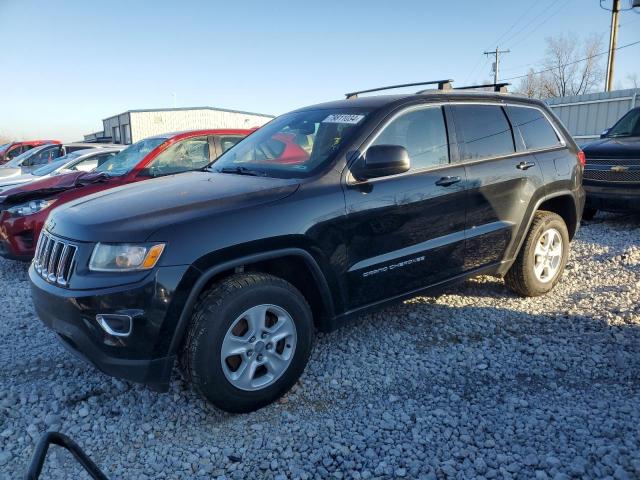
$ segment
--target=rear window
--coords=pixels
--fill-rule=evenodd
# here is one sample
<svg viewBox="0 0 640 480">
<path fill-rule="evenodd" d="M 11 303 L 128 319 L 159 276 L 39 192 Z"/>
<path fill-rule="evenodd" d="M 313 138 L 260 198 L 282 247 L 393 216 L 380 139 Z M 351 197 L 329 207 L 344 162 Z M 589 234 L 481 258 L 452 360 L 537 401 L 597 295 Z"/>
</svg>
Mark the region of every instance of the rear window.
<svg viewBox="0 0 640 480">
<path fill-rule="evenodd" d="M 551 147 L 559 145 L 560 141 L 555 131 L 541 111 L 536 108 L 520 107 L 508 106 L 507 108 L 514 127 L 518 128 L 527 149 L 538 149 Z"/>
<path fill-rule="evenodd" d="M 499 105 L 456 105 L 452 107 L 455 114 L 456 132 L 459 136 L 458 140 L 462 147 L 461 160 L 474 160 L 510 154 L 515 152 L 512 130 L 504 112 Z"/>
</svg>

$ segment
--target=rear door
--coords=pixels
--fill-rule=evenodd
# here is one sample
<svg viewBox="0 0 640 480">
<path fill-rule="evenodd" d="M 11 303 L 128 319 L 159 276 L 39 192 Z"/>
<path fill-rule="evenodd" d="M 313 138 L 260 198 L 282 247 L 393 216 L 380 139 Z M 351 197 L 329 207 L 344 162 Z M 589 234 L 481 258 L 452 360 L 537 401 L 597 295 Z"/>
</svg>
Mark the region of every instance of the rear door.
<svg viewBox="0 0 640 480">
<path fill-rule="evenodd" d="M 543 185 L 541 170 L 534 156 L 527 152 L 518 135 L 513 129 L 503 106 L 499 104 L 470 103 L 452 105 L 460 151 L 460 159 L 466 171 L 468 186 L 467 206 L 465 271 L 472 270 L 501 261 L 513 252 L 517 232 L 524 219 L 532 198 Z"/>
<path fill-rule="evenodd" d="M 345 189 L 347 213 L 346 226 L 347 270 L 346 275 L 348 307 L 352 309 L 416 290 L 454 276 L 461 272 L 464 248 L 465 206 L 465 167 L 451 163 L 447 127 L 444 111 L 441 106 L 420 106 L 408 108 L 391 119 L 374 138 L 370 145 L 401 145 L 408 150 L 412 167 L 407 173 L 361 181 L 349 177 Z"/>
</svg>

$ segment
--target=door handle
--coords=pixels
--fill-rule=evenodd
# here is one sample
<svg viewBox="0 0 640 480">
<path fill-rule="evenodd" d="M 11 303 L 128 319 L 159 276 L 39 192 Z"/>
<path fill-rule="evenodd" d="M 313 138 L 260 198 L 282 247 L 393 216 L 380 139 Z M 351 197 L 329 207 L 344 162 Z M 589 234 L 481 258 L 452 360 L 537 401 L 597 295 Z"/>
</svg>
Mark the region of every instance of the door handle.
<svg viewBox="0 0 640 480">
<path fill-rule="evenodd" d="M 534 164 L 536 163 L 522 161 L 515 167 L 521 170 L 526 170 L 536 165 Z"/>
<path fill-rule="evenodd" d="M 434 183 L 439 186 L 444 186 L 446 187 L 459 182 L 461 181 L 461 177 L 459 176 L 444 176 Z"/>
</svg>

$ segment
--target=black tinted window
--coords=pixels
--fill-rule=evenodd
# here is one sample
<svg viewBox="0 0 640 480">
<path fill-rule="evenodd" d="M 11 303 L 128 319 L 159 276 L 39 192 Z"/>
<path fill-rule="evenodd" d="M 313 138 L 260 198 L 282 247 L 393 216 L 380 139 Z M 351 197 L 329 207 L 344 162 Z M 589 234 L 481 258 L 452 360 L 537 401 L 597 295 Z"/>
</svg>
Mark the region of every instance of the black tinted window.
<svg viewBox="0 0 640 480">
<path fill-rule="evenodd" d="M 447 136 L 442 108 L 438 107 L 431 107 L 412 111 L 402 114 L 391 122 L 374 141 L 372 145 L 399 145 L 405 147 L 409 154 L 412 169 L 417 169 L 449 163 Z"/>
<path fill-rule="evenodd" d="M 462 160 L 475 160 L 490 157 L 514 153 L 515 151 L 512 132 L 505 114 L 500 106 L 488 105 L 459 105 L 454 107 L 455 117 L 459 142 L 462 148 Z"/>
<path fill-rule="evenodd" d="M 546 118 L 538 109 L 523 107 L 515 107 L 509 106 L 507 108 L 514 127 L 520 128 L 519 129 L 527 149 L 535 149 L 555 146 L 560 143 L 555 131 Z"/>
</svg>

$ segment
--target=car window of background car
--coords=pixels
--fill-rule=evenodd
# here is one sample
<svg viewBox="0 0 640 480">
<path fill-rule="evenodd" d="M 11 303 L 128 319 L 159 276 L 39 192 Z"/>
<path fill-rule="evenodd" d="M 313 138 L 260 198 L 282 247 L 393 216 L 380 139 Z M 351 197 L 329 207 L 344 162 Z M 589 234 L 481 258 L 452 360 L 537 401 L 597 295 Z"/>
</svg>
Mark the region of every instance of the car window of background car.
<svg viewBox="0 0 640 480">
<path fill-rule="evenodd" d="M 331 159 L 333 155 L 357 127 L 363 123 L 367 114 L 355 109 L 343 109 L 335 110 L 323 109 L 289 113 L 281 116 L 255 132 L 219 158 L 215 164 L 214 169 L 219 172 L 223 170 L 229 171 L 241 167 L 263 174 L 286 178 L 301 178 L 310 175 Z"/>
<path fill-rule="evenodd" d="M 504 112 L 499 105 L 456 105 L 452 107 L 455 115 L 456 130 L 463 138 L 461 160 L 475 160 L 514 153 L 515 149 L 512 131 Z"/>
<path fill-rule="evenodd" d="M 46 149 L 51 147 L 48 145 L 44 145 L 42 146 L 36 147 L 25 152 L 15 157 L 5 165 L 8 167 L 16 168 L 21 166 L 25 160 L 39 152 Z"/>
<path fill-rule="evenodd" d="M 640 136 L 640 109 L 636 109 L 630 111 L 619 120 L 609 131 L 606 136 L 611 137 L 636 136 Z"/>
<path fill-rule="evenodd" d="M 105 173 L 114 176 L 126 175 L 135 167 L 154 149 L 167 140 L 167 138 L 152 138 L 139 141 L 118 153 L 118 154 L 98 166 L 94 171 Z"/>
<path fill-rule="evenodd" d="M 27 149 L 22 146 L 19 146 L 12 149 L 6 154 L 6 158 L 9 159 L 13 159 L 19 156 L 27 151 Z"/>
<path fill-rule="evenodd" d="M 74 171 L 78 171 L 89 172 L 94 170 L 97 166 L 101 164 L 115 155 L 116 154 L 112 152 L 94 155 L 81 161 L 69 167 L 70 170 Z"/>
<path fill-rule="evenodd" d="M 518 127 L 522 136 L 527 149 L 538 149 L 560 145 L 560 141 L 555 131 L 547 119 L 540 110 L 533 108 L 508 106 L 507 108 L 514 127 Z"/>
<path fill-rule="evenodd" d="M 210 162 L 210 151 L 207 136 L 186 139 L 178 142 L 172 145 L 155 157 L 140 173 L 140 175 L 151 176 L 159 176 L 172 174 L 205 168 Z"/>
<path fill-rule="evenodd" d="M 43 176 L 52 173 L 61 167 L 65 165 L 68 161 L 66 157 L 61 157 L 55 161 L 47 165 L 41 167 L 33 171 L 31 175 L 39 176 Z"/>
<path fill-rule="evenodd" d="M 449 163 L 449 157 L 447 135 L 442 107 L 430 107 L 417 110 L 413 110 L 402 114 L 389 123 L 371 145 L 398 145 L 403 147 L 407 150 L 411 163 L 411 169 L 420 169 Z"/>
<path fill-rule="evenodd" d="M 61 151 L 59 146 L 52 147 L 46 148 L 33 155 L 23 162 L 23 165 L 35 166 L 44 165 L 52 162 L 56 158 L 60 157 Z"/>
<path fill-rule="evenodd" d="M 239 136 L 220 136 L 219 139 L 222 152 L 223 153 L 225 152 L 245 137 Z"/>
</svg>

